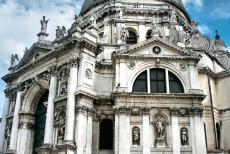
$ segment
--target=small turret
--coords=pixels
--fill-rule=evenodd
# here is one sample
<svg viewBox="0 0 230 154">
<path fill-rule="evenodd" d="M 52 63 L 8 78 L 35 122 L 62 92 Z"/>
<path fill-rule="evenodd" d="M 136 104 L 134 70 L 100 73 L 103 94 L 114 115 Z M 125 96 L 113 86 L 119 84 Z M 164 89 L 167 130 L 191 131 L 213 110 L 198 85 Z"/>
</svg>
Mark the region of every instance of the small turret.
<svg viewBox="0 0 230 154">
<path fill-rule="evenodd" d="M 224 42 L 221 38 L 219 33 L 216 29 L 216 34 L 214 43 L 216 50 L 225 51 L 227 50 L 226 46 Z"/>
</svg>

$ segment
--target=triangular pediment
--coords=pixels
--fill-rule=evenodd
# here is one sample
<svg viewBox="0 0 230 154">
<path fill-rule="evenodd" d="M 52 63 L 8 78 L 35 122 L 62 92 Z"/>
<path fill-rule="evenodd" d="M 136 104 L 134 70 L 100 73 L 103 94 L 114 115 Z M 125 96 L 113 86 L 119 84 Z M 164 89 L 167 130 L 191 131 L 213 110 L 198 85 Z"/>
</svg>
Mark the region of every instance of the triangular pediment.
<svg viewBox="0 0 230 154">
<path fill-rule="evenodd" d="M 26 49 L 23 57 L 20 61 L 16 66 L 16 69 L 20 68 L 42 57 L 46 54 L 52 50 L 52 44 L 50 42 L 42 43 L 37 42 L 32 45 L 30 49 Z"/>
<path fill-rule="evenodd" d="M 194 57 L 194 58 L 198 56 L 197 54 L 190 52 L 192 51 L 185 48 L 180 47 L 176 45 L 171 44 L 164 40 L 159 38 L 152 38 L 146 41 L 142 42 L 141 42 L 135 45 L 130 46 L 126 48 L 119 50 L 116 53 L 117 55 L 124 54 L 132 56 L 154 56 L 171 57 Z M 160 51 L 158 52 L 156 52 L 156 50 L 157 46 Z"/>
</svg>

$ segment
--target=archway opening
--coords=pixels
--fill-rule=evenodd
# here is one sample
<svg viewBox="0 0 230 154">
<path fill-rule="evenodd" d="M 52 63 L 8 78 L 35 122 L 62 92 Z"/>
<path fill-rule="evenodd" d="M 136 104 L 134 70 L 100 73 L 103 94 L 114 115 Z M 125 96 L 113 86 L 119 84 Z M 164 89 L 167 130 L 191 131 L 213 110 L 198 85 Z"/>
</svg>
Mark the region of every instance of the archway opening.
<svg viewBox="0 0 230 154">
<path fill-rule="evenodd" d="M 217 143 L 217 148 L 220 149 L 221 145 L 221 129 L 219 123 L 216 123 L 216 129 Z"/>
<path fill-rule="evenodd" d="M 105 119 L 101 121 L 100 126 L 100 144 L 99 149 L 102 150 L 112 150 L 113 148 L 113 122 L 109 119 Z"/>
<path fill-rule="evenodd" d="M 46 118 L 46 114 L 47 110 L 46 105 L 45 105 L 48 100 L 48 93 L 49 93 L 47 89 L 40 98 L 38 102 L 37 107 L 35 114 L 35 127 L 34 144 L 34 153 L 36 154 L 36 149 L 42 146 L 44 140 L 45 126 Z"/>
<path fill-rule="evenodd" d="M 137 42 L 137 34 L 134 32 L 129 30 L 128 32 L 129 34 L 126 41 L 126 44 L 136 44 Z"/>
</svg>

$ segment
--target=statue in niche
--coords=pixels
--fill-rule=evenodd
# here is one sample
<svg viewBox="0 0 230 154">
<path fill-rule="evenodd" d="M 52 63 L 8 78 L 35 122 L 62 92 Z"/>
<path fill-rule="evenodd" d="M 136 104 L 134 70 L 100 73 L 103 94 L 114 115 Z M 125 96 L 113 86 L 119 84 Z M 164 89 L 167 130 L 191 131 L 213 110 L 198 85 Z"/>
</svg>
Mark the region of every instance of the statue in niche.
<svg viewBox="0 0 230 154">
<path fill-rule="evenodd" d="M 65 82 L 62 82 L 60 88 L 60 96 L 62 96 L 66 94 L 67 92 L 67 86 Z"/>
<path fill-rule="evenodd" d="M 12 114 L 14 111 L 15 105 L 15 101 L 12 100 L 9 107 L 9 114 Z"/>
<path fill-rule="evenodd" d="M 180 134 L 181 138 L 181 145 L 184 146 L 189 145 L 188 134 L 188 129 L 184 127 L 182 128 L 181 128 L 180 132 L 181 136 Z"/>
<path fill-rule="evenodd" d="M 132 139 L 133 145 L 140 145 L 140 128 L 136 126 L 132 128 Z"/>
<path fill-rule="evenodd" d="M 47 21 L 45 16 L 44 15 L 42 20 L 40 20 L 41 26 L 41 31 L 42 33 L 46 33 L 47 31 L 47 26 L 49 19 Z"/>
<path fill-rule="evenodd" d="M 176 10 L 173 9 L 171 12 L 170 22 L 171 21 L 172 22 L 176 22 L 177 20 L 177 15 Z"/>
<path fill-rule="evenodd" d="M 60 143 L 64 140 L 65 128 L 65 118 L 66 114 L 63 107 L 62 108 L 61 106 L 55 114 L 55 123 L 57 130 L 57 139 L 58 143 Z"/>
<path fill-rule="evenodd" d="M 161 115 L 158 115 L 154 118 L 156 119 L 154 123 L 155 133 L 156 138 L 155 139 L 155 146 L 159 147 L 166 146 L 167 146 L 166 128 L 166 122 L 165 118 Z"/>
<path fill-rule="evenodd" d="M 11 67 L 17 66 L 16 65 L 16 61 L 20 60 L 19 59 L 17 54 L 12 54 L 11 57 Z"/>
<path fill-rule="evenodd" d="M 9 148 L 11 136 L 12 122 L 9 122 L 6 127 L 5 137 L 6 141 L 6 148 L 8 151 Z"/>
<path fill-rule="evenodd" d="M 125 27 L 121 27 L 120 32 L 120 40 L 124 43 L 126 43 L 127 38 L 129 37 L 129 33 L 127 29 Z"/>
<path fill-rule="evenodd" d="M 60 39 L 64 37 L 66 33 L 66 29 L 63 25 L 61 29 L 58 25 L 57 27 L 56 32 L 56 39 Z"/>
</svg>

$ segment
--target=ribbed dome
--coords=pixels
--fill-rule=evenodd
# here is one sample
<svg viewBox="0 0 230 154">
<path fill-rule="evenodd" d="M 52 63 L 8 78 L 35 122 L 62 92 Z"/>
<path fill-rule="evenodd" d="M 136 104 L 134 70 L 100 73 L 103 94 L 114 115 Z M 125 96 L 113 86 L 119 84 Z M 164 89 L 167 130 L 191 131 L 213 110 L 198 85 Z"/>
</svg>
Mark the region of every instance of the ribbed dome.
<svg viewBox="0 0 230 154">
<path fill-rule="evenodd" d="M 97 4 L 104 3 L 110 1 L 116 1 L 114 0 L 85 0 L 81 10 L 80 14 L 83 14 L 87 11 L 94 6 L 99 5 Z M 173 4 L 181 9 L 185 11 L 184 6 L 182 0 L 157 0 L 159 1 L 163 1 Z"/>
</svg>

